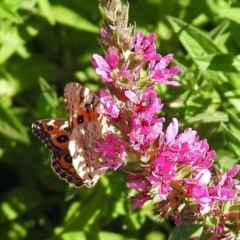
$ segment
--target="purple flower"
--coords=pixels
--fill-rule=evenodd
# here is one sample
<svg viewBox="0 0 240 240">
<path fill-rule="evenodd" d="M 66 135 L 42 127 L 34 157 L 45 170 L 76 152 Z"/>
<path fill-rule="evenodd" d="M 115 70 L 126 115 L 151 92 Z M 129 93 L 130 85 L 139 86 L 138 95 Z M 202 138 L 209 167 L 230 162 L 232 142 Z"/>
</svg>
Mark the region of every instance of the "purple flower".
<svg viewBox="0 0 240 240">
<path fill-rule="evenodd" d="M 179 191 L 187 194 L 200 205 L 200 210 L 202 214 L 207 213 L 210 209 L 211 205 L 213 201 L 207 187 L 211 178 L 211 174 L 208 169 L 212 164 L 215 153 L 214 151 L 208 151 L 209 147 L 206 141 L 199 141 L 196 131 L 189 129 L 186 130 L 182 133 L 178 134 L 178 123 L 177 119 L 173 119 L 173 122 L 168 127 L 165 134 L 162 131 L 162 126 L 159 132 L 156 127 L 155 131 L 159 138 L 159 147 L 156 151 L 156 157 L 152 163 L 148 175 L 145 177 L 157 192 L 160 198 L 166 201 L 173 190 L 174 192 L 173 186 L 178 185 Z M 135 142 L 147 144 L 148 135 L 152 132 L 150 131 L 140 139 L 136 132 L 134 136 L 130 135 L 130 139 L 135 140 Z M 138 134 L 140 135 L 144 129 L 141 125 Z M 154 124 L 148 127 L 152 128 Z M 156 139 L 156 137 L 150 140 Z"/>
<path fill-rule="evenodd" d="M 166 85 L 180 86 L 173 78 L 180 71 L 178 66 L 168 67 L 173 59 L 173 53 L 163 56 L 156 52 L 155 34 L 151 33 L 146 36 L 140 31 L 133 35 L 133 27 L 127 27 L 127 14 L 124 21 L 117 21 L 119 16 L 124 17 L 125 10 L 118 16 L 119 11 L 111 11 L 103 4 L 102 10 L 105 18 L 104 26 L 101 30 L 100 37 L 101 44 L 106 52 L 105 58 L 94 53 L 92 63 L 96 71 L 109 90 L 101 90 L 100 94 L 101 104 L 99 111 L 100 115 L 104 117 L 104 124 L 107 130 L 102 132 L 102 138 L 96 145 L 95 151 L 101 154 L 102 160 L 99 169 L 107 170 L 111 168 L 116 170 L 124 165 L 128 165 L 129 178 L 126 186 L 136 191 L 136 196 L 127 198 L 134 202 L 130 210 L 141 207 L 145 202 L 150 200 L 154 202 L 155 210 L 159 211 L 159 217 L 163 218 L 170 216 L 174 218 L 175 222 L 179 225 L 185 222 L 203 223 L 204 232 L 214 234 L 210 239 L 235 239 L 233 235 L 239 231 L 239 199 L 240 181 L 233 178 L 240 172 L 240 165 L 236 165 L 221 176 L 219 171 L 212 165 L 216 154 L 215 151 L 209 150 L 209 145 L 206 139 L 200 140 L 197 132 L 188 128 L 179 134 L 178 120 L 174 118 L 166 129 L 162 126 L 166 119 L 157 117 L 163 106 L 154 89 L 154 84 L 158 83 Z"/>
</svg>

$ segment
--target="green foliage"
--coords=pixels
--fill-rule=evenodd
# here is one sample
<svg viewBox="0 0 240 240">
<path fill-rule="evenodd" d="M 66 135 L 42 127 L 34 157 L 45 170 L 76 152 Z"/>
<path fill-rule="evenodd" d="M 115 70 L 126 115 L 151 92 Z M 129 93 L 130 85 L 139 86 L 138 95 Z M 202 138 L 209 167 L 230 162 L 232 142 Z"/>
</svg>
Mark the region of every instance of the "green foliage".
<svg viewBox="0 0 240 240">
<path fill-rule="evenodd" d="M 200 226 L 188 226 L 188 228 L 175 228 L 171 222 L 163 221 L 159 223 L 157 214 L 152 211 L 153 207 L 150 203 L 135 212 L 129 212 L 130 204 L 125 198 L 131 194 L 126 187 L 124 172 L 108 172 L 93 189 L 73 189 L 55 175 L 50 167 L 50 154 L 39 140 L 31 134 L 31 123 L 40 119 L 54 117 L 66 117 L 62 95 L 65 84 L 70 81 L 78 81 L 96 92 L 101 86 L 100 82 L 91 65 L 90 60 L 93 53 L 103 53 L 96 40 L 101 24 L 101 16 L 98 10 L 98 1 L 28 0 L 1 0 L 0 5 L 0 181 L 0 239 L 59 239 L 63 240 L 88 239 L 159 239 L 189 239 L 202 233 Z M 156 33 L 158 49 L 161 54 L 175 53 L 175 63 L 181 67 L 181 71 L 177 78 L 182 85 L 178 88 L 157 86 L 158 92 L 164 104 L 164 109 L 160 116 L 165 116 L 167 124 L 174 117 L 178 118 L 182 130 L 187 127 L 196 128 L 201 138 L 207 138 L 211 148 L 217 151 L 216 163 L 225 169 L 238 161 L 240 154 L 239 146 L 240 140 L 239 114 L 240 110 L 240 60 L 238 54 L 240 50 L 239 38 L 240 26 L 240 2 L 231 0 L 198 1 L 180 0 L 136 0 L 130 2 L 130 23 L 137 22 L 137 29 Z"/>
</svg>

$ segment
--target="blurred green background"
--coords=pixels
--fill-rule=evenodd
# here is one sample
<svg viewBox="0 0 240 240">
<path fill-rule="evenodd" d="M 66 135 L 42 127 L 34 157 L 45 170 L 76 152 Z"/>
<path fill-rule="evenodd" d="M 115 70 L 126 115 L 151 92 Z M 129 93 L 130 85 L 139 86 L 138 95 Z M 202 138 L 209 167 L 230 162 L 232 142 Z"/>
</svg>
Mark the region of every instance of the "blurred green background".
<svg viewBox="0 0 240 240">
<path fill-rule="evenodd" d="M 198 236 L 202 228 L 192 225 L 175 228 L 172 220 L 160 220 L 151 203 L 147 203 L 140 209 L 130 213 L 130 203 L 126 200 L 127 196 L 135 194 L 126 188 L 125 172 L 121 171 L 107 173 L 93 189 L 74 189 L 55 175 L 50 166 L 51 155 L 42 144 L 31 132 L 31 124 L 36 120 L 53 117 L 66 117 L 62 96 L 65 84 L 70 81 L 78 81 L 97 93 L 102 86 L 90 62 L 93 53 L 104 54 L 97 41 L 101 20 L 97 0 L 84 1 L 74 0 L 0 0 L 0 239 L 32 239 L 36 240 L 51 239 L 71 240 L 80 239 L 110 239 L 114 240 L 131 239 L 157 240 L 172 239 L 190 239 L 194 236 Z M 179 119 L 181 130 L 187 127 L 196 128 L 201 138 L 207 138 L 211 148 L 217 151 L 216 164 L 225 170 L 239 160 L 240 153 L 239 146 L 240 78 L 240 59 L 237 55 L 240 51 L 240 2 L 232 0 L 131 0 L 130 5 L 130 24 L 136 22 L 138 30 L 156 33 L 158 50 L 162 55 L 174 53 L 175 63 L 182 68 L 176 79 L 183 85 L 177 88 L 157 85 L 157 91 L 164 104 L 164 108 L 160 115 L 166 118 L 165 128 L 174 116 Z"/>
</svg>

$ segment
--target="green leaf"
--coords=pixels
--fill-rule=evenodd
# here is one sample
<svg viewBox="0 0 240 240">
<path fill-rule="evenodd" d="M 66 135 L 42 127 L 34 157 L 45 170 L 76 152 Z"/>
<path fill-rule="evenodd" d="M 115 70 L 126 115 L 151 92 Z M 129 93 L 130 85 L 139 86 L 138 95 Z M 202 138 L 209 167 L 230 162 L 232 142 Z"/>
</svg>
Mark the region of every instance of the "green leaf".
<svg viewBox="0 0 240 240">
<path fill-rule="evenodd" d="M 240 210 L 240 204 L 237 204 L 230 206 L 229 210 L 231 211 L 235 211 L 239 212 Z"/>
<path fill-rule="evenodd" d="M 225 109 L 225 110 L 229 115 L 230 120 L 231 120 L 238 129 L 240 129 L 240 118 L 230 110 L 229 109 Z"/>
<path fill-rule="evenodd" d="M 193 117 L 186 118 L 186 122 L 189 124 L 192 123 L 190 124 L 197 122 L 203 123 L 220 122 L 228 122 L 228 115 L 226 113 L 218 111 L 216 111 L 212 113 L 207 112 L 201 113 L 198 114 Z"/>
<path fill-rule="evenodd" d="M 240 8 L 224 8 L 226 9 L 221 9 L 221 11 L 218 11 L 218 14 L 221 16 L 219 17 L 224 17 L 229 19 L 239 24 L 240 24 Z"/>
<path fill-rule="evenodd" d="M 53 14 L 51 6 L 48 0 L 38 0 L 38 3 L 40 11 L 41 14 L 46 17 L 46 18 L 51 25 L 54 25 L 55 24 L 55 20 Z"/>
<path fill-rule="evenodd" d="M 216 54 L 212 55 L 211 55 L 200 57 L 195 58 L 196 62 L 201 69 L 204 70 L 208 69 L 211 70 L 216 71 L 235 72 L 240 72 L 240 56 L 235 56 L 231 54 Z"/>
<path fill-rule="evenodd" d="M 139 238 L 127 237 L 123 235 L 117 234 L 113 232 L 100 231 L 99 234 L 99 240 L 111 239 L 112 240 L 136 240 Z"/>
<path fill-rule="evenodd" d="M 67 189 L 67 191 L 65 197 L 65 201 L 69 201 L 70 200 L 75 196 L 76 196 L 79 191 L 79 188 L 75 188 L 73 185 L 69 185 Z"/>
<path fill-rule="evenodd" d="M 233 131 L 228 128 L 228 126 L 222 123 L 221 126 L 224 132 L 230 139 L 230 141 L 227 141 L 227 144 L 230 149 L 237 155 L 240 155 L 240 151 L 239 147 L 240 143 L 240 138 L 238 134 L 237 134 Z"/>
<path fill-rule="evenodd" d="M 60 78 L 64 78 L 64 73 L 60 67 L 55 63 L 44 56 L 40 54 L 36 54 L 26 59 L 22 59 L 18 61 L 14 58 L 10 60 L 8 65 L 5 70 L 4 76 L 11 84 L 14 88 L 14 92 L 12 94 L 16 94 L 29 88 L 36 85 L 40 76 L 45 79 L 51 79 L 52 81 Z"/>
<path fill-rule="evenodd" d="M 231 151 L 232 150 L 221 150 L 219 151 L 218 152 L 216 158 L 218 165 L 221 169 L 226 170 L 230 169 L 232 166 L 238 163 L 238 160 L 236 159 Z"/>
<path fill-rule="evenodd" d="M 42 78 L 39 79 L 39 84 L 42 92 L 43 94 L 43 96 L 47 103 L 53 108 L 57 106 L 59 101 L 56 94 L 55 90 Z"/>
<path fill-rule="evenodd" d="M 29 143 L 29 138 L 26 129 L 23 124 L 19 121 L 18 117 L 13 113 L 11 109 L 5 108 L 0 105 L 0 133 L 6 136 L 11 139 L 25 143 Z"/>
<path fill-rule="evenodd" d="M 85 19 L 75 12 L 65 7 L 58 5 L 60 6 L 52 6 L 54 17 L 56 21 L 65 25 L 76 28 L 82 30 L 90 32 L 97 33 L 99 32 L 99 29 L 94 25 L 87 20 Z"/>
<path fill-rule="evenodd" d="M 6 239 L 17 240 L 26 239 L 28 232 L 26 226 L 23 225 L 22 222 L 9 222 L 9 224 L 4 224 L 0 225 L 1 239 Z"/>
<path fill-rule="evenodd" d="M 171 25 L 174 31 L 178 36 L 179 39 L 189 54 L 193 59 L 196 57 L 203 56 L 216 53 L 221 53 L 221 52 L 211 39 L 205 34 L 199 30 L 195 28 L 189 24 L 183 21 L 176 18 L 170 17 L 168 16 L 167 18 Z"/>
<path fill-rule="evenodd" d="M 130 214 L 126 216 L 126 221 L 125 219 L 127 226 L 127 228 L 137 229 L 141 229 L 142 225 L 146 220 L 146 215 L 142 213 L 144 212 L 137 210 L 139 211 L 134 211 Z"/>
<path fill-rule="evenodd" d="M 14 9 L 15 8 L 11 8 L 11 6 L 4 2 L 0 2 L 0 18 L 2 19 L 6 19 L 10 20 L 15 23 L 21 23 L 23 22 L 22 19 L 19 15 Z"/>
<path fill-rule="evenodd" d="M 89 196 L 89 190 L 87 189 L 81 189 L 81 191 L 85 191 L 87 193 L 83 195 L 85 196 L 85 198 L 84 202 L 77 202 L 72 204 L 67 213 L 64 222 L 61 226 L 60 228 L 56 228 L 55 231 L 56 235 L 60 235 L 67 232 L 78 231 L 79 229 L 83 229 L 87 227 L 89 227 L 93 224 L 98 221 L 99 217 L 103 214 L 107 214 L 106 210 L 109 206 L 105 204 L 106 195 L 104 194 L 107 190 L 103 188 L 103 186 L 98 183 L 98 186 L 95 186 L 94 192 Z M 88 196 L 86 195 L 88 192 Z"/>
<path fill-rule="evenodd" d="M 194 237 L 200 236 L 202 232 L 202 227 L 201 225 L 193 224 L 182 224 L 174 228 L 169 239 L 170 240 L 188 239 L 192 239 Z"/>
<path fill-rule="evenodd" d="M 1 41 L 0 50 L 0 64 L 4 63 L 10 56 L 14 54 L 19 47 L 24 43 L 20 36 L 19 35 L 17 27 L 9 24 L 2 24 L 0 30 L 0 37 Z"/>
<path fill-rule="evenodd" d="M 61 240 L 71 240 L 82 239 L 86 239 L 85 236 L 84 232 L 80 231 L 77 231 L 73 232 L 63 233 L 61 236 Z"/>
<path fill-rule="evenodd" d="M 38 205 L 41 201 L 41 196 L 38 191 L 37 191 L 33 189 L 29 189 L 26 187 L 18 187 L 20 188 L 15 188 L 13 189 L 4 196 L 3 197 L 0 202 L 1 202 L 0 207 L 0 223 L 2 223 L 6 221 L 11 221 L 18 218 L 24 213 L 31 210 L 32 209 Z"/>
</svg>

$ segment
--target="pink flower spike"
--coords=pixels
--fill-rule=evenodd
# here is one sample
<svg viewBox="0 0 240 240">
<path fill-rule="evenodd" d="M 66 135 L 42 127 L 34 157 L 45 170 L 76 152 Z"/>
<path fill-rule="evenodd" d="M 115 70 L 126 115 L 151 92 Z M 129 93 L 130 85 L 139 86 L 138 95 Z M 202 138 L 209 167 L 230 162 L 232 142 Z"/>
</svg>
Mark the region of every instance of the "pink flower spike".
<svg viewBox="0 0 240 240">
<path fill-rule="evenodd" d="M 217 191 L 219 192 L 217 192 L 220 199 L 217 200 L 221 201 L 225 201 L 224 202 L 228 200 L 233 199 L 234 195 L 234 194 L 233 190 L 232 190 L 228 188 L 222 188 Z"/>
<path fill-rule="evenodd" d="M 207 169 L 210 169 L 208 168 L 212 167 L 214 159 L 216 155 L 216 152 L 213 150 L 207 152 L 207 156 L 205 158 L 201 163 L 201 166 Z"/>
<path fill-rule="evenodd" d="M 227 171 L 227 176 L 230 177 L 234 177 L 239 173 L 240 169 L 240 165 L 238 164 L 235 165 L 230 169 Z"/>
<path fill-rule="evenodd" d="M 191 144 L 198 141 L 197 131 L 196 133 L 196 131 L 191 129 L 192 128 L 188 128 L 186 129 L 185 129 L 183 133 L 179 134 L 177 138 L 179 142 L 183 142 L 181 143 L 188 142 L 186 143 Z"/>
</svg>

